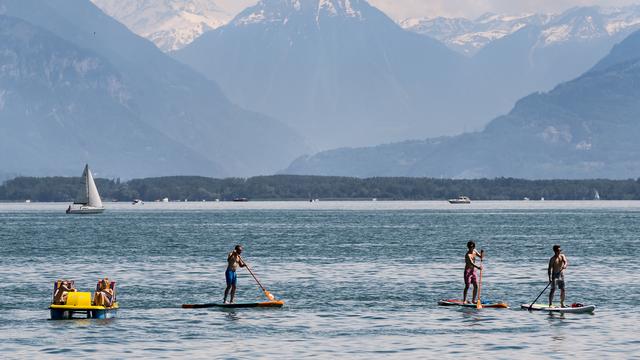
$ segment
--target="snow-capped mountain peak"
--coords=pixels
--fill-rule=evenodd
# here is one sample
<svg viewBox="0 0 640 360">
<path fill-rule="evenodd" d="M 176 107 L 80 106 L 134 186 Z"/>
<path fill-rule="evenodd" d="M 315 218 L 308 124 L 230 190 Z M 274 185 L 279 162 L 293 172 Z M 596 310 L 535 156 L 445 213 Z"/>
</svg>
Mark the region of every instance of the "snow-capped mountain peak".
<svg viewBox="0 0 640 360">
<path fill-rule="evenodd" d="M 334 16 L 343 16 L 357 18 L 361 18 L 362 14 L 358 8 L 360 0 L 319 0 L 318 5 L 318 12 L 327 11 L 329 15 Z"/>
<path fill-rule="evenodd" d="M 231 15 L 216 4 L 214 0 L 130 0 L 126 1 L 116 0 L 90 0 L 109 15 L 115 18 L 124 24 L 132 31 L 152 41 L 161 49 L 165 51 L 171 51 L 179 49 L 188 44 L 205 32 L 223 25 L 230 20 Z"/>
<path fill-rule="evenodd" d="M 257 4 L 244 10 L 233 19 L 230 24 L 234 26 L 243 26 L 260 23 L 282 22 L 286 21 L 292 12 L 297 12 L 302 10 L 302 5 L 301 0 L 260 0 Z"/>
<path fill-rule="evenodd" d="M 541 47 L 552 46 L 571 41 L 582 42 L 626 33 L 640 28 L 640 6 L 630 6 L 618 8 L 580 7 L 571 9 L 559 15 L 539 14 L 526 14 L 506 15 L 487 13 L 474 20 L 459 18 L 440 18 L 408 19 L 399 23 L 403 28 L 438 39 L 453 49 L 467 55 L 472 56 L 490 43 L 512 34 L 524 28 L 531 27 L 537 27 L 540 33 L 536 46 Z"/>
<path fill-rule="evenodd" d="M 640 6 L 630 6 L 632 7 L 616 8 L 584 7 L 571 9 L 557 17 L 552 21 L 542 31 L 538 42 L 538 46 L 551 46 L 563 43 L 569 41 L 583 42 L 591 40 L 615 36 L 619 34 L 633 31 L 640 28 Z"/>
<path fill-rule="evenodd" d="M 525 27 L 533 25 L 540 25 L 548 22 L 550 17 L 546 15 L 531 14 L 502 15 L 491 13 L 487 13 L 474 20 L 462 18 L 446 18 L 442 17 L 409 19 L 403 20 L 400 24 L 404 29 L 432 37 L 444 43 L 453 49 L 466 55 L 472 56 L 488 44 L 511 34 Z"/>
<path fill-rule="evenodd" d="M 612 35 L 630 28 L 636 28 L 640 23 L 640 4 L 635 6 L 623 7 L 616 7 L 606 8 L 602 10 L 603 14 L 609 19 L 605 26 L 607 32 Z"/>
<path fill-rule="evenodd" d="M 364 17 L 360 6 L 366 1 L 362 0 L 261 0 L 254 6 L 249 8 L 242 12 L 232 20 L 231 24 L 237 26 L 245 26 L 258 23 L 287 23 L 292 15 L 301 15 L 305 17 L 313 17 L 318 24 L 323 17 L 341 17 L 359 19 Z"/>
<path fill-rule="evenodd" d="M 501 23 L 524 22 L 529 22 L 530 18 L 538 15 L 533 13 L 517 14 L 508 14 L 506 15 L 502 14 L 490 13 L 486 13 L 475 19 L 475 23 L 486 24 Z"/>
<path fill-rule="evenodd" d="M 328 12 L 329 14 L 336 15 L 338 14 L 338 11 L 333 1 L 329 0 L 320 0 L 318 4 L 318 12 L 323 11 L 323 10 Z"/>
</svg>

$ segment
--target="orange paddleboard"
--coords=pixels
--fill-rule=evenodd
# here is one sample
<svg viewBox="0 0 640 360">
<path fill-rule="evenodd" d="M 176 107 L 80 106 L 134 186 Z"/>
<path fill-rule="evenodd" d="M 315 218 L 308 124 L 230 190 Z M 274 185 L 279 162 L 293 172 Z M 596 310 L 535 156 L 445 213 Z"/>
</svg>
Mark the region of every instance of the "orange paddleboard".
<svg viewBox="0 0 640 360">
<path fill-rule="evenodd" d="M 183 304 L 181 308 L 190 308 L 194 309 L 199 308 L 256 308 L 282 307 L 284 305 L 284 301 L 279 300 L 275 301 L 252 303 L 237 303 L 227 304 L 219 303 L 197 304 Z"/>
</svg>

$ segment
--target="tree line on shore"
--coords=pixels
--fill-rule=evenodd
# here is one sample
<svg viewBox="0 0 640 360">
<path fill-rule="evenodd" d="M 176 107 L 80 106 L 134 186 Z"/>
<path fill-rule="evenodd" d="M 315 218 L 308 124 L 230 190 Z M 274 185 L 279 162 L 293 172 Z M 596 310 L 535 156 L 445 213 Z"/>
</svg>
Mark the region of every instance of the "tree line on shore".
<svg viewBox="0 0 640 360">
<path fill-rule="evenodd" d="M 367 199 L 392 200 L 442 200 L 464 195 L 474 200 L 521 200 L 525 198 L 555 200 L 591 200 L 598 194 L 602 200 L 640 200 L 640 179 L 617 180 L 530 180 L 507 178 L 464 180 L 424 178 L 365 178 L 275 175 L 246 178 L 232 178 L 220 179 L 190 176 L 182 176 L 136 179 L 123 182 L 118 179 L 96 179 L 97 186 L 103 199 L 107 201 L 129 201 L 136 199 L 151 201 L 167 198 L 171 200 L 206 201 L 218 200 L 225 201 L 241 198 L 256 200 Z M 81 198 L 84 187 L 82 177 L 18 177 L 4 182 L 0 187 L 0 201 L 66 202 Z"/>
</svg>

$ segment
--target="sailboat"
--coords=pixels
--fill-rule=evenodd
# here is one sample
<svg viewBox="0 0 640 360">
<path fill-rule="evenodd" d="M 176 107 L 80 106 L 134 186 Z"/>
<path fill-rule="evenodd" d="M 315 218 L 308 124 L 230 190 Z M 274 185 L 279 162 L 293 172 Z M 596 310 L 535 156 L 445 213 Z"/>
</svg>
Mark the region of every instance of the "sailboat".
<svg viewBox="0 0 640 360">
<path fill-rule="evenodd" d="M 595 194 L 594 192 L 594 200 L 600 200 L 600 196 L 598 191 L 596 190 L 594 190 Z"/>
<path fill-rule="evenodd" d="M 85 191 L 82 200 L 83 201 L 75 202 L 67 208 L 66 213 L 69 214 L 95 214 L 102 213 L 104 209 L 101 199 L 94 181 L 93 176 L 87 164 L 82 175 L 85 185 Z"/>
</svg>

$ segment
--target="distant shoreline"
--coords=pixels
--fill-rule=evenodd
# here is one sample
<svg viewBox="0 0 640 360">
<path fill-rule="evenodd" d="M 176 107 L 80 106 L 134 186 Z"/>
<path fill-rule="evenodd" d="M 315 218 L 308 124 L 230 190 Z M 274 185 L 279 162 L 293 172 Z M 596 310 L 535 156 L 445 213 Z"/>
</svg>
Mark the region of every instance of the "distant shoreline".
<svg viewBox="0 0 640 360">
<path fill-rule="evenodd" d="M 245 178 L 234 178 L 220 179 L 192 176 L 181 176 L 135 179 L 123 182 L 118 179 L 95 179 L 103 201 L 129 202 L 135 199 L 152 202 L 166 198 L 170 201 L 229 201 L 245 198 L 251 201 L 310 201 L 318 199 L 325 201 L 369 201 L 375 199 L 381 201 L 397 200 L 420 201 L 442 201 L 463 195 L 468 196 L 474 201 L 483 200 L 499 201 L 506 200 L 593 200 L 598 197 L 603 200 L 640 200 L 640 179 L 618 180 L 530 180 L 506 178 L 462 180 L 450 179 L 388 177 L 366 178 L 280 175 Z M 29 200 L 35 202 L 69 202 L 80 197 L 84 187 L 81 177 L 18 177 L 0 184 L 0 201 L 23 202 Z"/>
<path fill-rule="evenodd" d="M 142 204 L 133 204 L 129 202 L 115 202 L 103 203 L 107 214 L 173 212 L 195 213 L 202 212 L 231 212 L 235 213 L 248 212 L 270 212 L 274 211 L 295 212 L 301 211 L 320 212 L 328 211 L 335 212 L 348 212 L 352 211 L 373 212 L 428 212 L 462 214 L 505 212 L 532 213 L 554 211 L 587 211 L 624 212 L 629 211 L 636 212 L 640 211 L 640 200 L 612 200 L 596 201 L 592 200 L 510 201 L 474 201 L 470 204 L 460 206 L 441 200 L 415 201 L 406 200 L 394 201 L 352 201 L 348 200 L 311 202 L 307 201 L 290 201 L 275 200 L 271 201 L 227 202 L 146 202 Z M 0 214 L 13 213 L 52 213 L 60 215 L 64 213 L 69 203 L 62 202 L 48 203 L 0 202 Z"/>
</svg>

